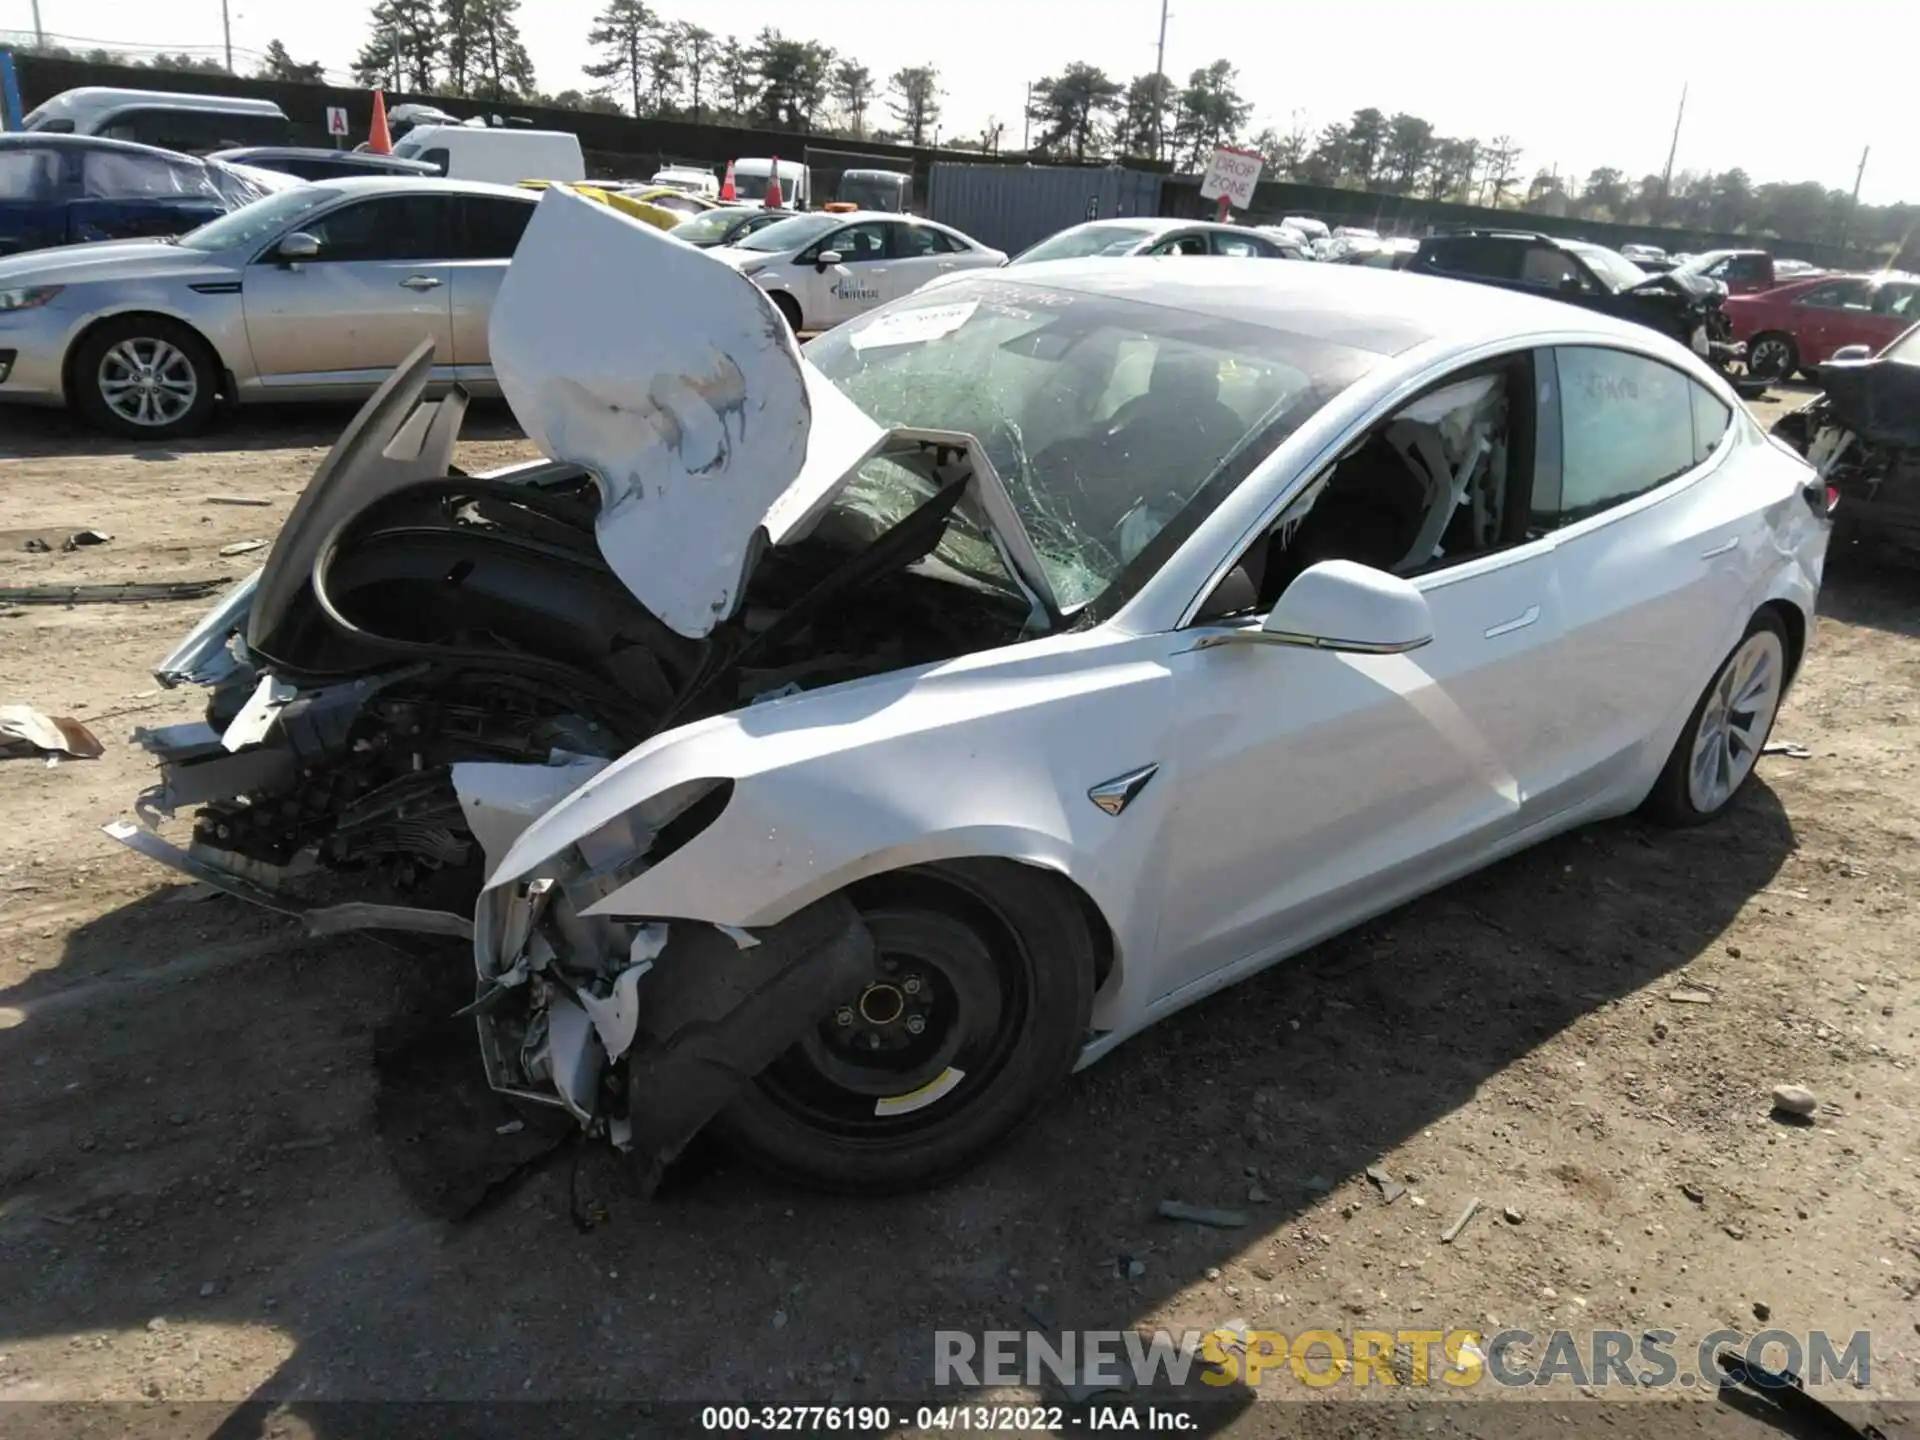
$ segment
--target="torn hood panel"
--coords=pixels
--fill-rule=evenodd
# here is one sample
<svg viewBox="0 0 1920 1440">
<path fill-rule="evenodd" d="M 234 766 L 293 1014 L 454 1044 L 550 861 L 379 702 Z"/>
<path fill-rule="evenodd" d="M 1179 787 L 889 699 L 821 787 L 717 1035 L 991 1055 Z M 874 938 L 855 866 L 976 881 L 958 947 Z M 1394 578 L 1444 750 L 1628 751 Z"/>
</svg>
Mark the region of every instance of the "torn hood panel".
<svg viewBox="0 0 1920 1440">
<path fill-rule="evenodd" d="M 516 251 L 491 313 L 489 340 L 494 371 L 519 423 L 548 456 L 587 468 L 603 492 L 597 539 L 609 566 L 651 612 L 677 632 L 697 639 L 734 612 L 762 543 L 775 544 L 805 530 L 848 474 L 877 450 L 886 434 L 805 360 L 783 318 L 761 290 L 736 270 L 648 225 L 556 185 L 547 190 Z"/>
</svg>

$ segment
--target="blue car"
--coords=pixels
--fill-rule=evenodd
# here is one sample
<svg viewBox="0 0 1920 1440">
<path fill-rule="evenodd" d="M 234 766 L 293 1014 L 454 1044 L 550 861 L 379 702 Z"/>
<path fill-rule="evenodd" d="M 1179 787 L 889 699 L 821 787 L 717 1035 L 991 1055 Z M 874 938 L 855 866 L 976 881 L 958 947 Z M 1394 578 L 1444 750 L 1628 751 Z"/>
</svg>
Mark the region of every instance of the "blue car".
<svg viewBox="0 0 1920 1440">
<path fill-rule="evenodd" d="M 96 137 L 25 132 L 0 135 L 0 255 L 99 240 L 165 237 L 181 234 L 273 191 L 273 177 L 148 146 Z"/>
</svg>

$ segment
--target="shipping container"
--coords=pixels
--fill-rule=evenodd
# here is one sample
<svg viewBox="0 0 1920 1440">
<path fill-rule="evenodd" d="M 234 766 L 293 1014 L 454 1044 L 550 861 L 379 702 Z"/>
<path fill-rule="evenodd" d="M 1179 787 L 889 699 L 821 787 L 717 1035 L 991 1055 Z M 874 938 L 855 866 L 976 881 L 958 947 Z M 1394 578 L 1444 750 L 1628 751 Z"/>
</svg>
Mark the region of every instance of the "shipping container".
<svg viewBox="0 0 1920 1440">
<path fill-rule="evenodd" d="M 1118 167 L 1054 167 L 938 162 L 931 167 L 928 202 L 931 218 L 959 229 L 984 244 L 1015 254 L 1064 228 L 1091 219 L 1159 215 L 1162 176 Z"/>
</svg>

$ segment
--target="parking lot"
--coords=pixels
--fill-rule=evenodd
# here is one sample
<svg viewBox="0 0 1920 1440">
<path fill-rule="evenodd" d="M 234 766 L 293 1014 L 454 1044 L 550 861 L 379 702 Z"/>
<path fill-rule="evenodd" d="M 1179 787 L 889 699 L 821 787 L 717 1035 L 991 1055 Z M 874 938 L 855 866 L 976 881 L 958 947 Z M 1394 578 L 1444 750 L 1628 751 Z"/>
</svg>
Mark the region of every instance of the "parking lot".
<svg viewBox="0 0 1920 1440">
<path fill-rule="evenodd" d="M 99 833 L 146 782 L 132 728 L 198 718 L 200 691 L 161 692 L 147 671 L 208 602 L 0 608 L 0 699 L 83 719 L 107 746 L 96 762 L 0 764 L 0 1090 L 10 1102 L 0 1145 L 0 1400 L 290 1401 L 284 1434 L 334 1434 L 313 1401 L 335 1399 L 884 1400 L 928 1394 L 934 1330 L 1207 1328 L 1234 1319 L 1277 1329 L 1536 1329 L 1869 1331 L 1879 1424 L 1920 1393 L 1920 924 L 1911 897 L 1920 879 L 1920 579 L 1847 553 L 1831 562 L 1816 645 L 1755 785 L 1722 823 L 1679 833 L 1615 823 L 1554 841 L 1180 1014 L 1076 1078 L 1036 1124 L 969 1178 L 920 1197 L 859 1202 L 789 1191 L 702 1150 L 654 1202 L 630 1199 L 600 1152 L 562 1149 L 507 1180 L 466 1220 L 383 1079 L 383 1044 L 460 1004 L 465 956 L 408 954 L 355 936 L 310 941 L 276 917 L 178 883 Z M 62 416 L 10 413 L 0 477 L 0 585 L 240 576 L 263 557 L 220 550 L 273 535 L 346 414 L 251 412 L 191 444 L 145 449 L 92 436 Z M 456 461 L 471 471 L 532 454 L 502 408 L 478 409 Z M 1164 1198 L 1249 1212 L 1247 1228 L 1216 1229 L 1155 1218 Z M 1814 1125 L 1770 1119 L 1770 1088 L 1804 1084 L 1822 1101 Z M 456 1026 L 444 1051 L 449 1071 L 472 1066 L 470 1033 Z M 1233 1420 L 1249 1434 L 1284 1429 L 1259 1406 Z M 113 539 L 64 553 L 59 538 L 86 528 Z M 1440 1238 L 1474 1196 L 1483 1207 L 1450 1244 Z M 1409 1187 L 1390 1204 L 1367 1166 Z M 492 1110 L 461 1117 L 488 1142 Z"/>
</svg>

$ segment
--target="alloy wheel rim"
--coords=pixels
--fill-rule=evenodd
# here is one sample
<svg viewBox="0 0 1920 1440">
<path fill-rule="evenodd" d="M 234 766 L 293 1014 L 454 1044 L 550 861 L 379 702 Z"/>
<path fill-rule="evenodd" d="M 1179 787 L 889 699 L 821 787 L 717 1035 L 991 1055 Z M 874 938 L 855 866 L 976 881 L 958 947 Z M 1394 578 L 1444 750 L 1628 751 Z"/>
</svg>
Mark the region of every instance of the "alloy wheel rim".
<svg viewBox="0 0 1920 1440">
<path fill-rule="evenodd" d="M 1759 375 L 1768 379 L 1785 373 L 1787 353 L 1784 342 L 1777 340 L 1767 340 L 1758 342 L 1750 356 L 1749 369 Z"/>
<path fill-rule="evenodd" d="M 168 342 L 152 337 L 135 337 L 116 343 L 104 354 L 99 368 L 98 385 L 102 398 L 113 414 L 130 423 L 145 427 L 158 427 L 176 422 L 191 410 L 199 392 L 199 377 L 193 363 L 183 351 Z"/>
<path fill-rule="evenodd" d="M 1771 728 L 1782 693 L 1785 654 L 1779 637 L 1770 631 L 1759 631 L 1747 638 L 1723 668 L 1712 687 L 1697 728 L 1689 768 L 1689 798 L 1696 811 L 1709 814 L 1725 805 L 1752 770 Z"/>
</svg>

